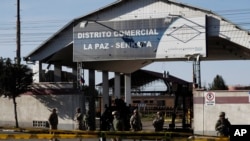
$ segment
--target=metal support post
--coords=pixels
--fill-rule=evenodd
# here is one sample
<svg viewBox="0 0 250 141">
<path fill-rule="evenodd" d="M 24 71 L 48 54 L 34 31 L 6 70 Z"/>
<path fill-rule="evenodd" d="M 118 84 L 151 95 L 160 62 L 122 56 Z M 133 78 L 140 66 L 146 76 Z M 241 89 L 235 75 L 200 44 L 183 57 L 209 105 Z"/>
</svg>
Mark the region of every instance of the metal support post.
<svg viewBox="0 0 250 141">
<path fill-rule="evenodd" d="M 82 90 L 82 87 L 84 83 L 84 75 L 83 66 L 82 62 L 77 62 L 77 88 L 80 90 Z"/>
<path fill-rule="evenodd" d="M 195 88 L 201 88 L 201 83 L 200 68 L 200 55 L 197 55 L 193 62 L 193 83 Z"/>
<path fill-rule="evenodd" d="M 200 69 L 200 55 L 197 55 L 196 60 L 196 69 L 197 73 L 196 71 L 197 75 L 195 76 L 197 76 L 198 88 L 201 88 L 201 82 Z"/>
</svg>

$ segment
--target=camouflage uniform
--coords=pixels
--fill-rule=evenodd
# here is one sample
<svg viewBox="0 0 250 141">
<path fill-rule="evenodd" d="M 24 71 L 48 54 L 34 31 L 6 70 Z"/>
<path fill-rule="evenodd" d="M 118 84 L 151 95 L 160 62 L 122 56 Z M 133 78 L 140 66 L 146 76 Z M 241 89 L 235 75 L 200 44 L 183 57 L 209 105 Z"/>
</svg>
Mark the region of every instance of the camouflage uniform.
<svg viewBox="0 0 250 141">
<path fill-rule="evenodd" d="M 230 132 L 229 133 L 229 129 L 231 125 L 231 124 L 227 118 L 225 118 L 225 112 L 221 112 L 219 116 L 220 117 L 217 121 L 215 125 L 215 130 L 216 130 L 218 135 L 221 136 L 229 136 Z"/>
<path fill-rule="evenodd" d="M 142 129 L 142 124 L 140 116 L 137 110 L 134 110 L 133 114 L 134 113 L 131 117 L 130 120 L 130 125 L 132 130 L 135 131 L 141 131 Z"/>
<path fill-rule="evenodd" d="M 90 130 L 90 126 L 92 125 L 90 114 L 90 111 L 87 111 L 87 113 L 84 117 L 85 126 L 87 130 Z"/>
<path fill-rule="evenodd" d="M 57 129 L 58 123 L 58 116 L 56 112 L 56 109 L 53 109 L 52 113 L 50 115 L 48 120 L 50 125 L 50 128 L 53 129 Z"/>
<path fill-rule="evenodd" d="M 57 129 L 58 123 L 58 116 L 56 112 L 56 109 L 53 109 L 52 113 L 50 115 L 48 120 L 50 125 L 50 129 L 55 130 Z M 55 140 L 55 141 L 59 141 L 56 137 Z M 49 132 L 53 134 L 55 133 L 53 132 Z M 52 140 L 53 139 L 49 140 L 52 141 Z"/>
<path fill-rule="evenodd" d="M 124 125 L 123 120 L 121 120 L 118 112 L 117 111 L 113 111 L 112 114 L 114 116 L 113 123 L 113 130 L 116 131 L 124 131 Z M 117 138 L 112 138 L 112 141 L 121 141 L 121 138 L 119 137 L 115 137 Z"/>
<path fill-rule="evenodd" d="M 113 127 L 114 131 L 123 131 L 124 129 L 124 124 L 122 120 L 121 120 L 118 112 L 116 111 L 115 111 L 111 114 L 114 115 L 113 123 Z"/>
<path fill-rule="evenodd" d="M 161 112 L 157 112 L 157 116 L 156 117 L 153 121 L 153 125 L 155 129 L 155 131 L 163 131 L 164 119 L 164 118 Z"/>
<path fill-rule="evenodd" d="M 79 130 L 84 130 L 83 118 L 83 114 L 81 113 L 81 109 L 79 108 L 77 108 L 76 113 L 74 119 L 76 123 L 76 129 Z"/>
</svg>

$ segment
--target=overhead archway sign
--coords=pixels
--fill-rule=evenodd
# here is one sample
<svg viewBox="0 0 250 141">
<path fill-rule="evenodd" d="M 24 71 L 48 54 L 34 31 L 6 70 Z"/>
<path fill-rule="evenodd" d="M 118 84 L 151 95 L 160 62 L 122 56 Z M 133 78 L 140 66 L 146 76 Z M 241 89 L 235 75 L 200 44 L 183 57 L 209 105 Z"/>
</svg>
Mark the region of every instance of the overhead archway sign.
<svg viewBox="0 0 250 141">
<path fill-rule="evenodd" d="M 166 21 L 166 18 L 147 19 L 116 21 L 83 21 L 78 23 L 74 28 L 73 60 L 74 62 L 89 61 L 120 60 L 150 59 L 179 58 L 186 58 L 186 56 L 196 54 L 206 57 L 206 48 L 205 25 L 206 17 L 198 17 L 186 19 L 186 18 L 176 16 L 171 18 L 171 20 Z"/>
</svg>

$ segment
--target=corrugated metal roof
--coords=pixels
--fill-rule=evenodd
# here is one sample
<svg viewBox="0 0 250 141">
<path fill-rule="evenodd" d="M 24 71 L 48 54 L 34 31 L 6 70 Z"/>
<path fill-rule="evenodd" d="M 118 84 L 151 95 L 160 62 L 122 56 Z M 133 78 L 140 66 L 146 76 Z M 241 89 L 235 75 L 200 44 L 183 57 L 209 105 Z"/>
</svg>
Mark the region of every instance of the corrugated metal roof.
<svg viewBox="0 0 250 141">
<path fill-rule="evenodd" d="M 40 45 L 25 57 L 27 58 L 33 54 L 40 50 L 40 48 L 44 47 L 46 44 L 52 40 L 57 36 L 63 31 L 68 28 L 72 27 L 72 31 L 73 29 L 73 25 L 81 20 L 86 18 L 92 15 L 96 14 L 105 10 L 108 10 L 110 8 L 122 5 L 127 0 L 118 0 L 110 4 L 93 11 L 87 14 L 76 18 L 72 20 L 64 26 L 58 31 L 49 38 L 46 40 Z M 174 4 L 185 7 L 187 7 L 198 10 L 209 13 L 213 13 L 211 11 L 203 9 L 189 5 L 174 1 L 168 0 L 161 0 L 161 1 Z"/>
</svg>

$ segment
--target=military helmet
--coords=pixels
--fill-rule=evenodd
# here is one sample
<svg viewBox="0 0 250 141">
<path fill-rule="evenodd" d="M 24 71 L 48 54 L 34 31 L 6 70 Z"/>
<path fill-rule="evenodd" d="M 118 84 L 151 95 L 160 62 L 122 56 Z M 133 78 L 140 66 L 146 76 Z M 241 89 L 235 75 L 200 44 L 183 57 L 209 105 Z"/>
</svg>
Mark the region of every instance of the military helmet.
<svg viewBox="0 0 250 141">
<path fill-rule="evenodd" d="M 118 112 L 117 111 L 113 111 L 112 114 L 113 115 L 118 115 Z"/>
<path fill-rule="evenodd" d="M 136 109 L 132 112 L 137 113 L 139 111 Z"/>
<path fill-rule="evenodd" d="M 225 116 L 225 112 L 220 112 L 220 115 L 218 116 L 222 117 L 223 116 L 224 117 Z"/>
</svg>

